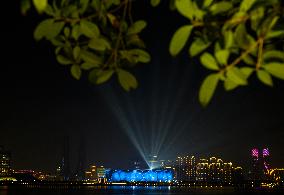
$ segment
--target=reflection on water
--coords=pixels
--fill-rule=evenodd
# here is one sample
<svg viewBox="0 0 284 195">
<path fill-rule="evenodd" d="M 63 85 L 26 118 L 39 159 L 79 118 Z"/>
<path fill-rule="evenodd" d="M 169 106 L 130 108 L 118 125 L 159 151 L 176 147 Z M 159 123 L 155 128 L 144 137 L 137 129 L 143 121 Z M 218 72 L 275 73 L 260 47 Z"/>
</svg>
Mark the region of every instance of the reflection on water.
<svg viewBox="0 0 284 195">
<path fill-rule="evenodd" d="M 193 195 L 240 195 L 245 193 L 243 192 L 238 192 L 231 188 L 217 188 L 211 189 L 213 188 L 206 189 L 202 188 L 193 189 L 195 188 L 177 187 L 155 187 L 121 186 L 110 186 L 112 187 L 100 186 L 86 187 L 70 189 L 53 189 L 52 187 L 48 188 L 49 187 L 43 188 L 28 188 L 14 187 L 10 188 L 1 186 L 0 189 L 0 195 L 68 195 L 86 195 L 109 194 L 122 195 L 129 194 L 136 195 L 140 194 L 153 195 L 157 195 L 161 194 L 166 195 L 184 195 L 188 194 Z M 252 192 L 249 194 L 268 194 L 268 192 L 262 191 L 258 191 L 253 193 Z M 277 192 L 277 194 L 283 194 L 283 190 L 282 192 Z M 248 194 L 247 192 L 244 194 Z"/>
</svg>

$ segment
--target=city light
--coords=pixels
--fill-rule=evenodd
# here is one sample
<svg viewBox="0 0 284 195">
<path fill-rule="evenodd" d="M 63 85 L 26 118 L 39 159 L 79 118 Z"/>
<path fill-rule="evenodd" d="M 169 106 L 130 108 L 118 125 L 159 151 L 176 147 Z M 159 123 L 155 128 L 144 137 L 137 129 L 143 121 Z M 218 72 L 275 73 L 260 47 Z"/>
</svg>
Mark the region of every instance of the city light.
<svg viewBox="0 0 284 195">
<path fill-rule="evenodd" d="M 109 178 L 111 182 L 124 182 L 122 181 L 131 182 L 169 182 L 173 180 L 173 172 L 170 170 L 134 170 L 128 171 L 120 170 L 116 170 L 111 173 L 110 174 Z"/>
<path fill-rule="evenodd" d="M 254 148 L 253 150 L 252 148 L 252 156 L 258 158 L 259 157 L 259 153 L 258 149 Z"/>
</svg>

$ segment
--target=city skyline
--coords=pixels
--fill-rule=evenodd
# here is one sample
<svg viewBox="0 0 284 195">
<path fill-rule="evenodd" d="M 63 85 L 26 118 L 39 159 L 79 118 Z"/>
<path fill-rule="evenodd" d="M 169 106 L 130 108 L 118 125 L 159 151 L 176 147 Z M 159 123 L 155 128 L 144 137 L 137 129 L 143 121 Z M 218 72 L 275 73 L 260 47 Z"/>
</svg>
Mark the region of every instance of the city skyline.
<svg viewBox="0 0 284 195">
<path fill-rule="evenodd" d="M 110 186 L 115 185 L 156 186 L 178 186 L 199 187 L 212 188 L 233 187 L 236 189 L 252 189 L 260 187 L 264 189 L 275 188 L 282 188 L 284 183 L 283 176 L 284 172 L 284 168 L 279 167 L 277 168 L 270 164 L 272 158 L 269 148 L 260 149 L 256 148 L 251 149 L 251 161 L 249 170 L 245 170 L 237 164 L 225 160 L 214 156 L 205 158 L 198 156 L 178 156 L 173 160 L 162 160 L 155 156 L 150 157 L 147 164 L 152 167 L 140 167 L 138 162 L 134 162 L 132 167 L 125 169 L 121 169 L 113 167 L 106 167 L 102 165 L 97 165 L 93 164 L 82 168 L 82 173 L 70 169 L 66 151 L 64 152 L 61 164 L 57 167 L 56 172 L 50 173 L 32 170 L 15 170 L 12 166 L 13 162 L 11 152 L 6 150 L 3 146 L 0 146 L 0 185 L 10 184 L 15 185 L 32 185 L 37 186 L 47 185 L 51 186 L 56 185 L 58 187 L 66 185 L 76 186 L 93 185 L 105 185 Z"/>
</svg>

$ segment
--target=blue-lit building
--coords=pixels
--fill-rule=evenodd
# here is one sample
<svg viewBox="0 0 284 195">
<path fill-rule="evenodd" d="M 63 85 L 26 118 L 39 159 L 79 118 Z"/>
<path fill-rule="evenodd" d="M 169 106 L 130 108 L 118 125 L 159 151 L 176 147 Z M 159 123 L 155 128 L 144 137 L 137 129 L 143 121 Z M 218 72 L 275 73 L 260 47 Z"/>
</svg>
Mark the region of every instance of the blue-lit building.
<svg viewBox="0 0 284 195">
<path fill-rule="evenodd" d="M 161 169 L 157 170 L 156 169 L 152 170 L 113 170 L 109 172 L 108 171 L 107 178 L 109 182 L 129 182 L 131 183 L 134 182 L 162 182 L 160 183 L 171 182 L 173 179 L 173 171 L 169 169 Z"/>
</svg>

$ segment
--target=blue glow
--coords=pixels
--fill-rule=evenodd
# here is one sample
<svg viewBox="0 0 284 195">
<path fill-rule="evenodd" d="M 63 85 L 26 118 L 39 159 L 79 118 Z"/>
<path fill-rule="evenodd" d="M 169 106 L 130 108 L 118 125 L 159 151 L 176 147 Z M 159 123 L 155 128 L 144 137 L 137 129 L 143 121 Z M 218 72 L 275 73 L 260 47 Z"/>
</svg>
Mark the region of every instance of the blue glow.
<svg viewBox="0 0 284 195">
<path fill-rule="evenodd" d="M 162 169 L 164 170 L 132 170 L 128 171 L 120 170 L 114 170 L 108 175 L 108 179 L 112 182 L 169 182 L 173 180 L 173 172 L 170 170 Z"/>
</svg>

